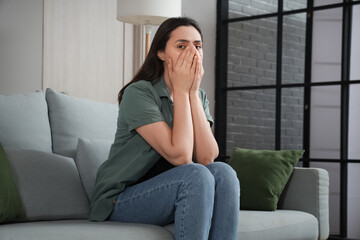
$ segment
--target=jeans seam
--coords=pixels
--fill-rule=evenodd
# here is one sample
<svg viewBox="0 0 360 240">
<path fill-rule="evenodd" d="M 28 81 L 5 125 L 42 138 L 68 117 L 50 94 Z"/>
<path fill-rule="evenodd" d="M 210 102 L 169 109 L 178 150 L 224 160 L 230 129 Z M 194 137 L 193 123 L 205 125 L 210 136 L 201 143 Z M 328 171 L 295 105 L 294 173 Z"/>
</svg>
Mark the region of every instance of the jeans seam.
<svg viewBox="0 0 360 240">
<path fill-rule="evenodd" d="M 185 187 L 184 191 L 185 195 L 184 207 L 183 208 L 181 228 L 181 238 L 184 239 L 185 231 L 185 220 L 187 205 L 187 190 L 186 183 L 183 182 L 183 183 Z"/>
</svg>

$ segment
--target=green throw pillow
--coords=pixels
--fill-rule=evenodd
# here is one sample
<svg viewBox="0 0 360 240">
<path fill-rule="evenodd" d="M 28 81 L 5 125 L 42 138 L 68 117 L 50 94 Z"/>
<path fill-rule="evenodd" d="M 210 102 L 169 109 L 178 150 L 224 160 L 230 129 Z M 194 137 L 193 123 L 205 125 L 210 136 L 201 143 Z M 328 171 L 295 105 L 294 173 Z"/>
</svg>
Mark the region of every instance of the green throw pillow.
<svg viewBox="0 0 360 240">
<path fill-rule="evenodd" d="M 240 182 L 241 195 L 240 198 L 240 209 L 245 210 L 255 210 L 272 211 L 276 210 L 279 198 L 292 172 L 295 165 L 302 156 L 305 150 L 281 150 L 277 151 L 269 150 L 254 150 L 238 148 L 235 148 L 232 153 L 229 163 L 237 173 L 238 178 Z"/>
<path fill-rule="evenodd" d="M 9 222 L 17 220 L 24 219 L 26 215 L 17 187 L 13 178 L 11 169 L 3 148 L 0 142 L 0 223 Z"/>
</svg>

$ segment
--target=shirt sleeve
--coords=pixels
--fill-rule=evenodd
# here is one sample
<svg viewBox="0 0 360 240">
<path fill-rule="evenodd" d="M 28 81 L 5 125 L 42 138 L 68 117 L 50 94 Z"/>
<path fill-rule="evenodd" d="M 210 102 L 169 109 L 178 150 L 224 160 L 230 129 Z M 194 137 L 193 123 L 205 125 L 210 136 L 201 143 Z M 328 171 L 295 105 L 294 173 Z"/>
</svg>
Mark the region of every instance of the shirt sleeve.
<svg viewBox="0 0 360 240">
<path fill-rule="evenodd" d="M 120 113 L 123 117 L 125 121 L 128 125 L 128 130 L 131 131 L 139 127 L 155 122 L 164 121 L 164 118 L 160 110 L 161 102 L 155 90 L 152 86 L 150 82 L 141 81 L 132 84 L 127 87 L 122 98 L 120 106 Z"/>
<path fill-rule="evenodd" d="M 206 117 L 210 124 L 211 127 L 214 123 L 213 118 L 211 115 L 209 106 L 209 102 L 207 98 L 207 96 L 204 90 L 200 89 L 199 90 L 199 95 L 202 102 L 203 107 Z"/>
</svg>

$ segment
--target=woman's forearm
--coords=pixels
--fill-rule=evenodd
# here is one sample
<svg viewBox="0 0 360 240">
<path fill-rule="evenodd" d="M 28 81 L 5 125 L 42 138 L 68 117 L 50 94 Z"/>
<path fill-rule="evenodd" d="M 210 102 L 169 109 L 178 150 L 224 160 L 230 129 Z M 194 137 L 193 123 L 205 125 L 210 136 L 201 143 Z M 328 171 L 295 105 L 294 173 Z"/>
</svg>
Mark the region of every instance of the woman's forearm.
<svg viewBox="0 0 360 240">
<path fill-rule="evenodd" d="M 179 91 L 178 93 L 175 89 L 173 95 L 174 109 L 174 113 L 173 126 L 171 140 L 173 146 L 179 154 L 179 162 L 184 164 L 192 162 L 192 157 L 194 145 L 194 134 L 189 95 L 190 94 Z"/>
<path fill-rule="evenodd" d="M 189 95 L 187 92 L 177 92 L 175 91 L 173 95 L 174 111 L 173 128 L 171 129 L 165 121 L 155 122 L 137 128 L 136 130 L 147 143 L 153 148 L 163 157 L 173 165 L 177 166 L 187 164 L 192 162 L 192 158 L 194 143 L 194 134 L 192 122 Z"/>
<path fill-rule="evenodd" d="M 194 142 L 193 157 L 194 161 L 204 165 L 208 164 L 213 162 L 216 157 L 217 157 L 219 152 L 217 143 L 213 135 L 211 130 L 210 125 L 206 117 L 198 92 L 190 92 L 190 103 L 194 133 Z"/>
</svg>

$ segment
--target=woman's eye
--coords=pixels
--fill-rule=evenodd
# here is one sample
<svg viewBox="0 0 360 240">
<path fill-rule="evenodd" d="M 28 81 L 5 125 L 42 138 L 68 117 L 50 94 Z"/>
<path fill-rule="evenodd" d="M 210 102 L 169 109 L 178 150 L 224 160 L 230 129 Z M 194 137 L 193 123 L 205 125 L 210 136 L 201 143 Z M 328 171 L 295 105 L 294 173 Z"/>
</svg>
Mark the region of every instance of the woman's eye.
<svg viewBox="0 0 360 240">
<path fill-rule="evenodd" d="M 202 48 L 199 44 L 198 46 L 196 46 L 194 47 L 198 50 Z"/>
<path fill-rule="evenodd" d="M 178 48 L 180 49 L 184 49 L 186 47 L 183 45 L 179 45 Z"/>
</svg>

